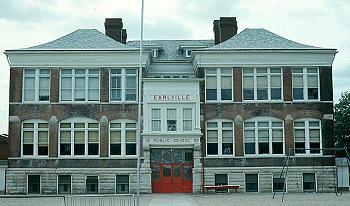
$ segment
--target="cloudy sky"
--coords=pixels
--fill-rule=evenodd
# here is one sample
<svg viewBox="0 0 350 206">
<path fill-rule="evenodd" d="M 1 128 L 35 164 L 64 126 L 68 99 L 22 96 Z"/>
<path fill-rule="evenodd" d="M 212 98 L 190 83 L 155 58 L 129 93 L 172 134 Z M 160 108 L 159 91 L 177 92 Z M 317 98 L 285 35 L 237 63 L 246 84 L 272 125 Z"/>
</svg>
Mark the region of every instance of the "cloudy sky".
<svg viewBox="0 0 350 206">
<path fill-rule="evenodd" d="M 339 52 L 336 56 L 333 66 L 334 76 L 334 101 L 338 100 L 342 91 L 350 90 L 350 0 L 293 0 L 287 1 L 273 0 L 145 0 L 145 22 L 144 29 L 145 39 L 213 39 L 212 24 L 213 20 L 223 16 L 233 16 L 237 17 L 239 32 L 246 28 L 264 28 L 289 39 L 310 45 L 329 48 L 336 48 Z M 104 18 L 109 17 L 122 17 L 128 33 L 128 40 L 139 39 L 140 4 L 141 0 L 0 0 L 0 50 L 23 48 L 47 42 L 55 39 L 80 28 L 95 28 L 104 33 Z M 7 133 L 9 69 L 5 55 L 0 53 L 0 133 Z"/>
</svg>

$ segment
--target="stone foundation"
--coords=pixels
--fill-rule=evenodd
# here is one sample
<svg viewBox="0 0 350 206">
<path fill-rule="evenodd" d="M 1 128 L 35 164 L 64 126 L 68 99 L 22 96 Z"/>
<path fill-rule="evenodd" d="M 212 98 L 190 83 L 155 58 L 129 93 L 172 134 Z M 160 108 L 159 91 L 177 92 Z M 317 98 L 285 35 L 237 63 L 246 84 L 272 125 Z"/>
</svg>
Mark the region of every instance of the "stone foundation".
<svg viewBox="0 0 350 206">
<path fill-rule="evenodd" d="M 53 195 L 57 194 L 57 179 L 58 175 L 71 175 L 72 180 L 71 182 L 72 194 L 85 194 L 85 179 L 87 175 L 95 175 L 99 177 L 99 194 L 115 194 L 115 179 L 116 175 L 129 175 L 129 185 L 130 193 L 136 193 L 137 184 L 137 180 L 136 169 L 103 169 L 99 168 L 95 169 L 71 169 L 67 168 L 55 169 L 32 169 L 28 170 L 24 169 L 12 169 L 7 170 L 7 177 L 6 186 L 7 194 L 27 194 L 27 175 L 40 175 L 41 181 L 41 194 Z M 141 181 L 140 188 L 140 193 L 151 193 L 151 170 L 142 168 L 140 177 Z"/>
<path fill-rule="evenodd" d="M 279 177 L 282 169 L 282 167 L 274 167 L 256 168 L 252 167 L 248 168 L 239 167 L 231 168 L 233 167 L 222 168 L 205 168 L 205 185 L 215 185 L 215 174 L 228 174 L 228 184 L 233 185 L 240 185 L 240 189 L 237 190 L 237 192 L 246 192 L 245 183 L 245 174 L 258 174 L 258 191 L 263 193 L 266 192 L 270 193 L 273 192 L 273 177 Z M 287 186 L 287 192 L 303 192 L 303 173 L 315 173 L 316 185 L 316 192 L 334 192 L 336 181 L 336 171 L 333 166 L 319 166 L 317 167 L 291 167 L 288 169 Z M 200 190 L 196 191 L 193 193 L 198 193 L 202 191 Z M 213 189 L 210 193 L 214 193 Z"/>
</svg>

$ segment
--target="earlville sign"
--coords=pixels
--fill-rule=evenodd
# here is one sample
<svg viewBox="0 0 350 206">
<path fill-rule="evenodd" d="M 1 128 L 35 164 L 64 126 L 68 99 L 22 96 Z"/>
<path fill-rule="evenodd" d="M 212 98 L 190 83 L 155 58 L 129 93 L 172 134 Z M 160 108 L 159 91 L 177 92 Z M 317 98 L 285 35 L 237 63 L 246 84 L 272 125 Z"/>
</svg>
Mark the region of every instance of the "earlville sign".
<svg viewBox="0 0 350 206">
<path fill-rule="evenodd" d="M 191 96 L 189 95 L 153 95 L 153 100 L 158 101 L 187 101 L 191 100 Z"/>
</svg>

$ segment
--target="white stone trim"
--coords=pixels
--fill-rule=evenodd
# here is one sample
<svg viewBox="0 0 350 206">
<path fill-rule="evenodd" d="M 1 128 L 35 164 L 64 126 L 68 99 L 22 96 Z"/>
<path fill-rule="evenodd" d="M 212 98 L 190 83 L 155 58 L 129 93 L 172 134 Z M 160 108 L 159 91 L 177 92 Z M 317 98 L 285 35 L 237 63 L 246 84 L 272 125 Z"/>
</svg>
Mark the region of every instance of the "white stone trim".
<svg viewBox="0 0 350 206">
<path fill-rule="evenodd" d="M 277 66 L 281 67 L 286 66 L 332 66 L 336 51 L 332 49 L 305 50 L 301 49 L 295 50 L 265 49 L 260 50 L 229 50 L 207 51 L 193 51 L 193 67 L 195 68 L 195 72 L 199 67 L 244 67 Z"/>
</svg>

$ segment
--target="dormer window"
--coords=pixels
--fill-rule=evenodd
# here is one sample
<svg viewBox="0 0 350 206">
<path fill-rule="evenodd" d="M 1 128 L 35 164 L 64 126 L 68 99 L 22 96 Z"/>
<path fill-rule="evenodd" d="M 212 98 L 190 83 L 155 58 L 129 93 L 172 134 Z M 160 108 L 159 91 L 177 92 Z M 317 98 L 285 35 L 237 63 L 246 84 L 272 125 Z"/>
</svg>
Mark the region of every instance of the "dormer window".
<svg viewBox="0 0 350 206">
<path fill-rule="evenodd" d="M 158 49 L 154 49 L 153 51 L 152 49 L 152 54 L 153 58 L 157 58 L 158 56 Z"/>
<path fill-rule="evenodd" d="M 187 50 L 186 48 L 185 53 L 186 58 L 188 58 L 192 55 L 191 54 L 192 51 L 188 49 Z"/>
<path fill-rule="evenodd" d="M 208 45 L 180 45 L 179 47 L 179 51 L 183 54 L 185 58 L 190 58 L 193 50 L 203 49 L 208 47 Z"/>
</svg>

